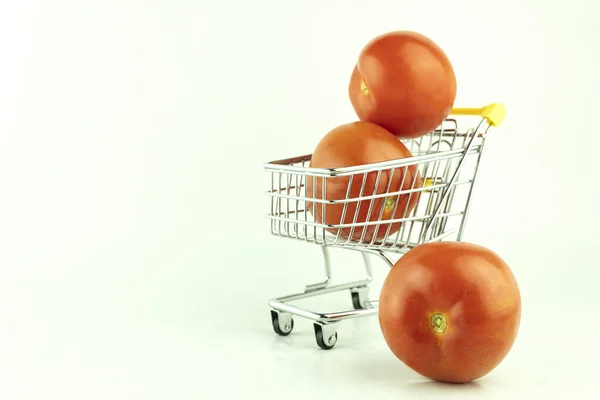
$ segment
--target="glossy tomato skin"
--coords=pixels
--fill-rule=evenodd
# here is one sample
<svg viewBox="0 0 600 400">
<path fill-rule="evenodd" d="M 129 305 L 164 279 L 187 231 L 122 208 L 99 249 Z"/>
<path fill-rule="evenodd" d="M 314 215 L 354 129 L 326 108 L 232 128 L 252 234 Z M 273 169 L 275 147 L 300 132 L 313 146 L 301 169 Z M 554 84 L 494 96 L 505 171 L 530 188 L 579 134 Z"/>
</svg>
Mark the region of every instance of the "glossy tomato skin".
<svg viewBox="0 0 600 400">
<path fill-rule="evenodd" d="M 442 49 L 429 38 L 419 33 L 407 31 L 396 31 L 381 35 L 373 39 L 362 49 L 351 75 L 348 91 L 352 106 L 360 120 L 374 122 L 401 138 L 417 138 L 438 127 L 451 111 L 455 101 L 457 85 L 454 69 L 449 59 Z"/>
<path fill-rule="evenodd" d="M 379 311 L 379 320 L 384 338 L 394 355 L 408 366 L 425 377 L 440 381 L 459 383 L 475 380 L 489 373 L 503 360 L 510 350 L 516 338 L 521 318 L 521 298 L 517 283 L 509 267 L 497 254 L 481 246 L 463 242 L 437 242 L 418 246 L 406 254 L 394 265 L 385 281 L 380 294 Z"/>
<path fill-rule="evenodd" d="M 411 153 L 399 139 L 383 128 L 370 122 L 358 121 L 338 126 L 327 133 L 316 146 L 309 166 L 317 168 L 341 168 L 410 157 Z M 322 178 L 308 178 L 306 184 L 306 194 L 309 199 L 315 196 L 319 199 L 336 200 L 346 200 L 350 184 L 349 198 L 361 197 L 361 187 L 365 180 L 362 197 L 421 187 L 423 182 L 416 166 L 412 165 L 407 167 L 383 170 L 377 184 L 377 172 L 369 172 L 364 179 L 363 173 L 353 175 L 351 183 L 349 176 L 342 176 Z M 370 200 L 348 202 L 344 215 L 344 203 L 328 203 L 325 207 L 325 219 L 323 220 L 323 204 L 309 201 L 307 206 L 317 222 L 332 225 L 353 223 L 357 213 L 356 222 L 376 221 L 380 219 L 384 221 L 403 217 L 411 212 L 418 202 L 419 192 L 397 196 L 383 197 L 373 200 L 373 206 L 369 215 Z M 326 228 L 330 232 L 346 239 L 350 238 L 359 241 L 381 240 L 387 235 L 392 235 L 399 230 L 401 223 L 383 223 L 366 227 L 346 228 Z M 323 178 L 326 182 L 325 196 L 323 192 Z"/>
</svg>

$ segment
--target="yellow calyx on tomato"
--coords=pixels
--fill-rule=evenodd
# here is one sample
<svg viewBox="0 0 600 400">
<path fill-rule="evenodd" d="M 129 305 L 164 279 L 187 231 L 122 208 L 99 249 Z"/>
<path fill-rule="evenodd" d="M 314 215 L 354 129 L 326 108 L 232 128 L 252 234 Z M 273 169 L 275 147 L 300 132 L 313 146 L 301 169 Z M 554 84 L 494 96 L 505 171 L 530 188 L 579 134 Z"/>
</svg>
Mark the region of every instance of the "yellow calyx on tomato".
<svg viewBox="0 0 600 400">
<path fill-rule="evenodd" d="M 391 197 L 387 197 L 385 201 L 384 208 L 384 210 L 386 214 L 392 212 L 395 204 L 396 204 L 397 200 L 397 196 L 393 196 Z"/>
<path fill-rule="evenodd" d="M 360 82 L 360 93 L 363 95 L 368 95 L 369 93 L 369 89 L 363 79 L 361 79 Z"/>
<path fill-rule="evenodd" d="M 431 329 L 436 333 L 438 334 L 442 334 L 446 331 L 447 325 L 447 318 L 444 314 L 437 312 L 431 315 L 429 320 Z"/>
</svg>

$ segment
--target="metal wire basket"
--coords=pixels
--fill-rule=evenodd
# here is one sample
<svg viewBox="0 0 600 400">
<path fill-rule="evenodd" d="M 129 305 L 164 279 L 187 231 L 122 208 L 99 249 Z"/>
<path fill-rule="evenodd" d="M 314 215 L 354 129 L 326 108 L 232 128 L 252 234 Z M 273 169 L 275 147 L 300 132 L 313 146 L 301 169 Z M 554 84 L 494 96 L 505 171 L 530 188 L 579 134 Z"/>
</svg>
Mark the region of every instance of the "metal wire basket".
<svg viewBox="0 0 600 400">
<path fill-rule="evenodd" d="M 411 249 L 423 243 L 444 240 L 460 241 L 463 235 L 479 165 L 482 156 L 487 133 L 502 122 L 505 112 L 503 105 L 496 103 L 480 108 L 455 108 L 447 119 L 436 129 L 417 139 L 403 140 L 413 157 L 351 167 L 326 169 L 310 167 L 311 155 L 269 162 L 263 167 L 270 174 L 271 184 L 267 194 L 271 206 L 267 217 L 271 223 L 271 233 L 276 236 L 319 245 L 323 252 L 326 280 L 306 287 L 303 292 L 275 298 L 269 301 L 273 330 L 283 336 L 290 334 L 294 326 L 293 315 L 313 320 L 316 343 L 322 349 L 332 349 L 337 342 L 337 325 L 342 320 L 377 314 L 377 302 L 368 299 L 368 286 L 373 277 L 369 254 L 378 255 L 390 268 L 395 263 L 394 256 L 400 257 Z M 367 276 L 362 280 L 330 286 L 332 275 L 328 247 L 356 250 L 362 253 Z M 325 313 L 315 312 L 290 303 L 306 298 L 349 289 L 354 309 Z M 341 187 L 346 188 L 343 198 L 327 198 L 327 187 Z"/>
</svg>

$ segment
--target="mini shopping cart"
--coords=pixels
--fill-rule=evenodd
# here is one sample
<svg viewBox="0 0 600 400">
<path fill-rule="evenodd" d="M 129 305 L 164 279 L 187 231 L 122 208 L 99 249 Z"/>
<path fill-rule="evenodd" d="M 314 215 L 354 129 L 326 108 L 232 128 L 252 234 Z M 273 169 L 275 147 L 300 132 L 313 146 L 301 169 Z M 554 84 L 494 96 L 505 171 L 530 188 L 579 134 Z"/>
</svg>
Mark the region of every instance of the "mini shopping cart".
<svg viewBox="0 0 600 400">
<path fill-rule="evenodd" d="M 279 335 L 288 336 L 294 328 L 293 315 L 313 321 L 316 344 L 323 349 L 332 349 L 338 341 L 337 326 L 343 320 L 378 314 L 378 301 L 369 300 L 369 285 L 373 277 L 369 255 L 376 255 L 390 267 L 406 252 L 423 243 L 445 240 L 460 241 L 463 235 L 486 137 L 490 128 L 499 126 L 505 115 L 504 105 L 495 103 L 481 108 L 456 108 L 436 129 L 421 137 L 402 141 L 411 152 L 412 157 L 372 164 L 330 169 L 310 168 L 311 155 L 269 162 L 264 167 L 271 180 L 270 189 L 266 192 L 270 202 L 268 217 L 273 235 L 320 246 L 324 255 L 325 281 L 305 286 L 304 292 L 273 298 L 269 302 L 273 330 Z M 366 272 L 364 279 L 333 285 L 329 248 L 341 248 L 359 251 L 362 255 Z M 352 309 L 324 313 L 311 310 L 292 304 L 299 300 L 346 290 L 350 291 Z M 421 180 L 414 179 L 414 184 L 391 188 L 392 179 L 387 179 L 388 185 L 382 189 L 376 182 L 371 192 L 365 189 L 368 178 L 377 182 L 395 174 L 401 174 L 409 168 L 418 169 Z M 342 178 L 349 188 L 346 197 L 338 200 L 325 199 L 327 184 L 331 185 Z M 340 224 L 325 224 L 327 207 L 343 207 Z M 387 218 L 382 218 L 383 212 L 382 199 L 394 205 L 394 212 Z M 350 197 L 352 181 L 361 183 L 359 195 Z M 397 201 L 402 197 L 418 196 L 414 208 L 406 206 L 411 201 Z M 358 219 L 360 207 L 367 207 L 367 218 Z M 322 187 L 322 195 L 318 196 L 319 190 L 306 191 L 311 179 L 313 188 Z M 397 210 L 398 204 L 405 206 L 405 212 Z M 369 235 L 365 234 L 368 229 L 376 233 Z M 379 199 L 379 208 L 372 206 Z"/>
</svg>

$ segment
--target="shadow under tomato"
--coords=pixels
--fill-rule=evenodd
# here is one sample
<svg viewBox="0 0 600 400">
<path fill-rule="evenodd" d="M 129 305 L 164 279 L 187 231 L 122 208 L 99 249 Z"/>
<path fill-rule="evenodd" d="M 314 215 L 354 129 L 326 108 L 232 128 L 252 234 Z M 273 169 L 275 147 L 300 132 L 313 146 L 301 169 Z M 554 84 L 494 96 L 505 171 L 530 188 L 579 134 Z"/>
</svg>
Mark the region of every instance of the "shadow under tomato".
<svg viewBox="0 0 600 400">
<path fill-rule="evenodd" d="M 456 393 L 482 393 L 487 391 L 487 387 L 480 381 L 473 381 L 465 383 L 448 383 L 431 380 L 419 374 L 404 364 L 392 357 L 380 355 L 378 356 L 372 355 L 365 357 L 361 357 L 354 363 L 348 363 L 345 367 L 352 370 L 349 375 L 355 378 L 360 378 L 383 385 L 401 388 L 404 391 L 415 393 L 447 393 L 451 392 Z"/>
<path fill-rule="evenodd" d="M 449 383 L 430 380 L 425 380 L 417 382 L 406 383 L 405 390 L 417 393 L 421 392 L 434 393 L 438 393 L 459 392 L 464 393 L 469 392 L 473 393 L 475 392 L 484 393 L 487 389 L 483 384 L 478 381 L 474 381 L 463 383 Z"/>
<path fill-rule="evenodd" d="M 396 385 L 404 386 L 408 383 L 412 383 L 420 381 L 422 377 L 414 371 L 394 358 L 387 356 L 377 356 L 372 354 L 367 356 L 363 355 L 358 357 L 354 362 L 345 364 L 347 371 L 346 376 L 349 375 L 359 379 L 363 379 L 380 384 L 393 386 Z"/>
</svg>

